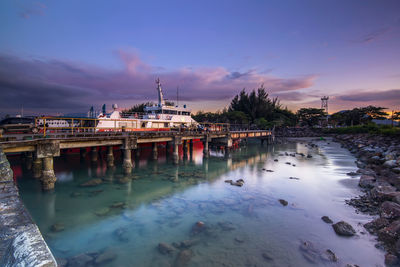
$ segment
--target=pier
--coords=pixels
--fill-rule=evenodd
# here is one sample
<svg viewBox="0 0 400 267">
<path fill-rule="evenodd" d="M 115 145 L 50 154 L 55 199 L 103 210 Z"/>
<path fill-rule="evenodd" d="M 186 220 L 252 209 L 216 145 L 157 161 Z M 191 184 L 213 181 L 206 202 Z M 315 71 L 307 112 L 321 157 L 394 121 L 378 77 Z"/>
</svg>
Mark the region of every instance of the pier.
<svg viewBox="0 0 400 267">
<path fill-rule="evenodd" d="M 85 133 L 76 132 L 58 133 L 47 134 L 46 136 L 40 135 L 10 136 L 0 138 L 0 146 L 5 154 L 16 153 L 24 153 L 25 157 L 29 159 L 30 167 L 34 177 L 40 180 L 43 191 L 53 190 L 57 179 L 54 172 L 53 161 L 54 157 L 60 156 L 61 150 L 70 149 L 81 149 L 81 154 L 86 153 L 88 147 L 91 149 L 91 160 L 96 163 L 98 155 L 97 150 L 100 147 L 107 147 L 107 155 L 106 153 L 107 166 L 114 166 L 114 148 L 117 147 L 122 150 L 123 158 L 123 167 L 125 174 L 130 174 L 133 168 L 132 159 L 132 153 L 134 150 L 136 156 L 140 154 L 140 144 L 151 144 L 152 150 L 152 157 L 155 161 L 158 156 L 158 146 L 165 144 L 167 148 L 167 153 L 172 152 L 174 165 L 179 163 L 179 146 L 183 146 L 183 154 L 192 151 L 194 141 L 201 141 L 203 144 L 203 151 L 204 157 L 209 157 L 209 147 L 214 146 L 223 147 L 227 155 L 235 141 L 257 138 L 260 142 L 270 144 L 274 142 L 274 130 L 258 130 L 230 131 L 225 128 L 215 127 L 213 131 L 165 131 L 117 132 Z"/>
</svg>

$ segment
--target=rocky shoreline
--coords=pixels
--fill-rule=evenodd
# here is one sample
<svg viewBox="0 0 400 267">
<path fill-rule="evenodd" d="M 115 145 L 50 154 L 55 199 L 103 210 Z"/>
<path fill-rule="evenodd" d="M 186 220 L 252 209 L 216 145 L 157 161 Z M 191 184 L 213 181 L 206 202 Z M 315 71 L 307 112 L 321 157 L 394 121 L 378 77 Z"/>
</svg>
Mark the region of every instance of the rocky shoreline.
<svg viewBox="0 0 400 267">
<path fill-rule="evenodd" d="M 349 176 L 356 176 L 360 175 L 359 186 L 363 189 L 364 193 L 358 197 L 345 201 L 350 205 L 355 207 L 357 211 L 374 215 L 379 217 L 364 225 L 365 229 L 372 234 L 377 235 L 378 242 L 377 247 L 383 247 L 387 252 L 385 256 L 385 264 L 388 266 L 400 266 L 400 138 L 386 136 L 363 134 L 350 134 L 348 135 L 339 135 L 335 136 L 335 141 L 339 142 L 352 153 L 357 159 L 356 163 L 358 168 L 357 173 L 348 173 Z"/>
</svg>

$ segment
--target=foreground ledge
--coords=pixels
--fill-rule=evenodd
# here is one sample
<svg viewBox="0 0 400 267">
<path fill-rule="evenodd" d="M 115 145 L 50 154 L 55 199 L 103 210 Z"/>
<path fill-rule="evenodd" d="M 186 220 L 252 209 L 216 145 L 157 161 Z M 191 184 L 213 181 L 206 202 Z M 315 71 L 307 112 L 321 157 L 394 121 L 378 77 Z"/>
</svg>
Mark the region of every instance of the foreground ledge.
<svg viewBox="0 0 400 267">
<path fill-rule="evenodd" d="M 57 266 L 55 259 L 43 238 L 37 226 L 33 221 L 30 215 L 23 204 L 19 196 L 18 190 L 13 181 L 13 175 L 8 161 L 0 147 L 0 266 L 31 266 L 50 267 Z"/>
</svg>

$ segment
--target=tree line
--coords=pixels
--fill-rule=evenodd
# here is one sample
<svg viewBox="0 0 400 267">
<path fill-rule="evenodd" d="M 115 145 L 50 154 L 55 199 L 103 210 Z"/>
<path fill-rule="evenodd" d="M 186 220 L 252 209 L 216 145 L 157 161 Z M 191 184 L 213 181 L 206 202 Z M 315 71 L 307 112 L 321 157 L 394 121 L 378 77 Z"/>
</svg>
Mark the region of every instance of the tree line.
<svg viewBox="0 0 400 267">
<path fill-rule="evenodd" d="M 374 119 L 383 119 L 388 118 L 394 120 L 400 120 L 400 112 L 395 112 L 390 118 L 384 107 L 369 106 L 357 108 L 337 112 L 328 116 L 324 109 L 312 108 L 300 108 L 297 112 L 293 112 L 282 105 L 277 97 L 273 98 L 270 97 L 265 87 L 262 84 L 259 88 L 255 89 L 248 93 L 244 89 L 232 99 L 229 107 L 215 112 L 208 112 L 200 111 L 192 115 L 193 119 L 199 122 L 222 123 L 228 123 L 232 125 L 246 126 L 251 128 L 266 129 L 275 126 L 307 126 L 326 125 L 327 121 L 334 126 L 347 126 L 364 125 L 370 123 Z M 139 104 L 123 112 L 143 112 L 145 106 L 154 104 L 149 102 L 147 103 Z M 172 102 L 167 104 L 174 105 Z"/>
</svg>

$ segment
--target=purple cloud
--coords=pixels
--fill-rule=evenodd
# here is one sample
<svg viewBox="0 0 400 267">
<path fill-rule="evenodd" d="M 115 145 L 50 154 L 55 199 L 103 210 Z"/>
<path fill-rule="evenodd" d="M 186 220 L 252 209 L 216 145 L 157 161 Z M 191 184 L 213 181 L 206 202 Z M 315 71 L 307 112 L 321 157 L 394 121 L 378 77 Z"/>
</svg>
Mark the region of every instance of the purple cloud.
<svg viewBox="0 0 400 267">
<path fill-rule="evenodd" d="M 85 111 L 92 105 L 96 105 L 116 103 L 123 107 L 129 107 L 136 103 L 156 99 L 156 93 L 154 81 L 156 77 L 160 77 L 166 97 L 175 98 L 176 87 L 179 85 L 180 99 L 184 101 L 195 102 L 214 100 L 229 100 L 243 88 L 252 89 L 264 84 L 269 93 L 282 93 L 312 87 L 317 76 L 311 75 L 287 79 L 251 70 L 242 73 L 229 71 L 222 67 L 192 68 L 183 68 L 176 70 L 165 70 L 159 67 L 154 67 L 141 60 L 137 53 L 130 53 L 120 50 L 115 53 L 124 66 L 121 70 L 113 70 L 80 63 L 55 60 L 31 59 L 24 59 L 9 55 L 0 55 L 0 103 L 4 112 L 19 109 L 22 104 L 25 110 L 29 110 L 36 113 L 47 112 L 45 113 L 80 111 Z"/>
<path fill-rule="evenodd" d="M 360 102 L 364 101 L 366 102 L 387 101 L 400 101 L 400 89 L 391 89 L 393 90 L 380 91 L 376 91 L 372 92 L 372 91 L 357 92 L 339 96 L 336 97 L 337 99 L 345 101 Z"/>
</svg>

